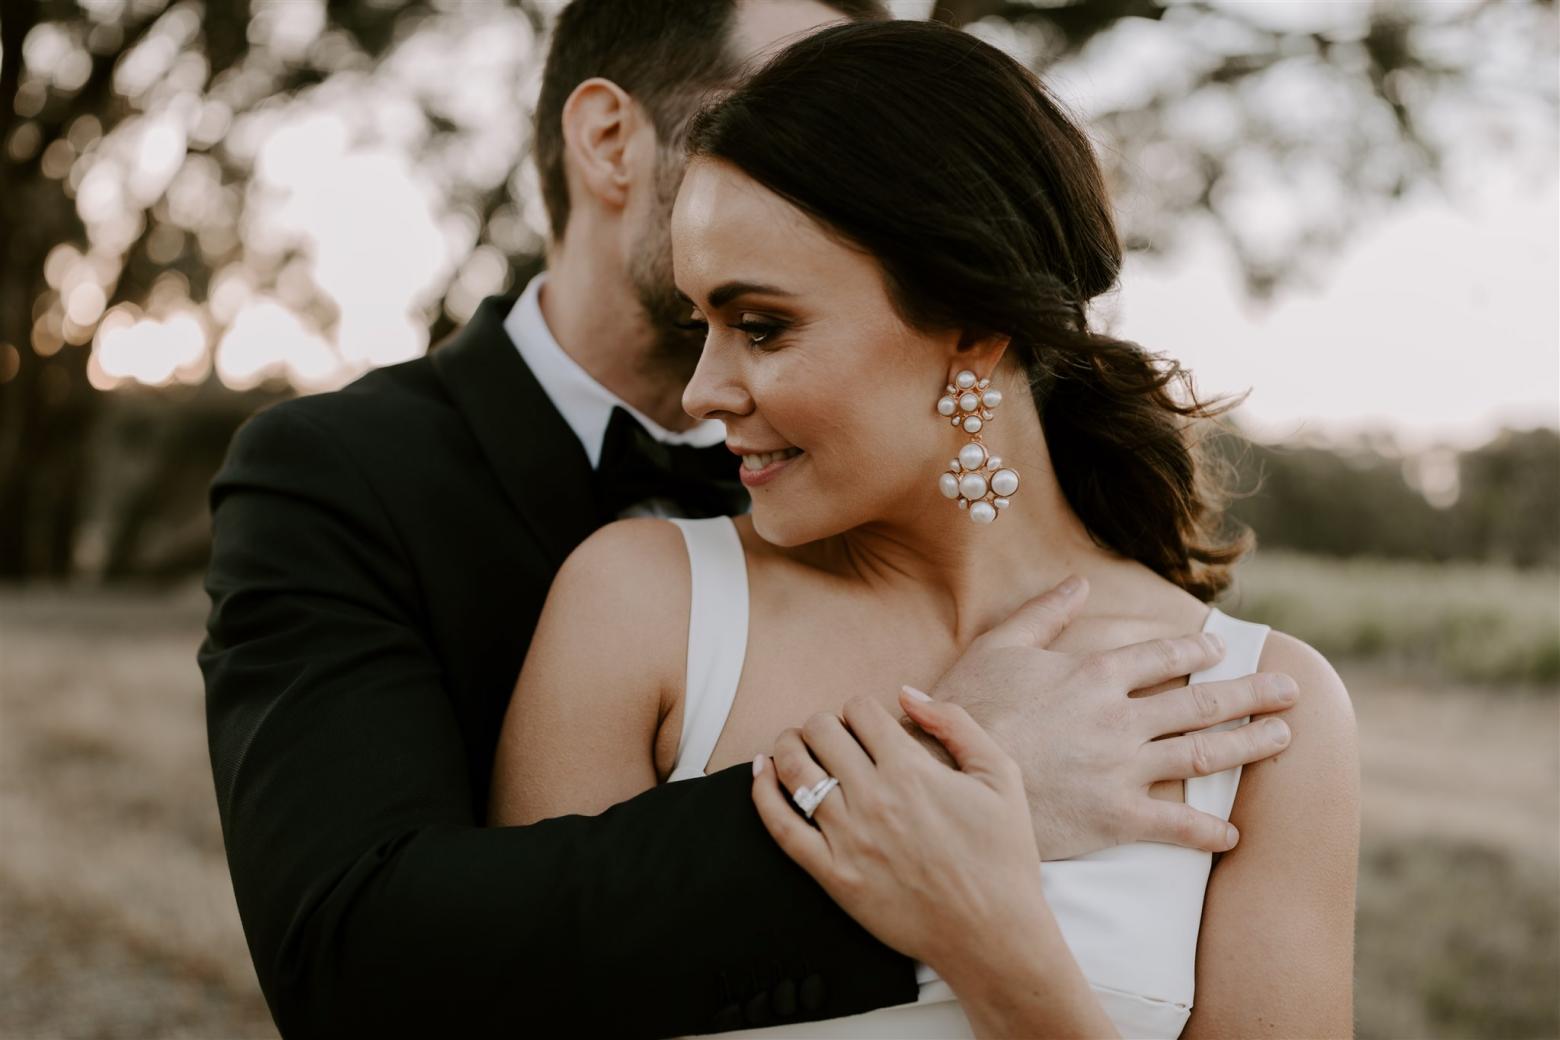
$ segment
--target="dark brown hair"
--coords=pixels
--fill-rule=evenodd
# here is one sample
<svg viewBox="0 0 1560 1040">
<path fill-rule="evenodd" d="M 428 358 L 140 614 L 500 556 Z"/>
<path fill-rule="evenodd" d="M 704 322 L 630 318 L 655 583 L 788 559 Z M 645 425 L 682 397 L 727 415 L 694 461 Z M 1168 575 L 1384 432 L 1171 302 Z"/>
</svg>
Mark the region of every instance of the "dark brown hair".
<svg viewBox="0 0 1560 1040">
<path fill-rule="evenodd" d="M 1230 566 L 1245 549 L 1250 536 L 1223 531 L 1222 501 L 1193 437 L 1195 423 L 1230 407 L 1197 401 L 1188 373 L 1173 361 L 1151 355 L 1139 345 L 1089 331 L 1084 305 L 1115 284 L 1123 255 L 1099 165 L 1087 139 L 1032 73 L 1000 51 L 968 34 L 935 23 L 899 21 L 830 27 L 791 45 L 738 89 L 698 113 L 689 129 L 689 153 L 725 160 L 877 258 L 898 313 L 913 327 L 1005 333 L 1026 367 L 1056 476 L 1069 503 L 1099 545 L 1139 561 L 1201 599 L 1210 600 L 1230 582 Z"/>
<path fill-rule="evenodd" d="M 564 104 L 577 85 L 593 77 L 607 78 L 631 95 L 651 115 L 661 146 L 680 150 L 686 122 L 710 90 L 731 85 L 740 73 L 738 58 L 730 52 L 729 39 L 739 0 L 575 0 L 560 14 L 554 27 L 535 113 L 533 153 L 553 238 L 561 241 L 570 215 L 561 121 Z M 819 0 L 853 20 L 887 18 L 881 0 Z"/>
</svg>

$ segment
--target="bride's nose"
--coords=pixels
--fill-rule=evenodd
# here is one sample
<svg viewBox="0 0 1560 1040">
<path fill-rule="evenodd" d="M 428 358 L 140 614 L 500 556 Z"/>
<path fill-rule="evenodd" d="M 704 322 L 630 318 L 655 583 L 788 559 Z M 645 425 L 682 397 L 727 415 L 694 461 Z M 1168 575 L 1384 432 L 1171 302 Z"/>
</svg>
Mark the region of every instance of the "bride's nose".
<svg viewBox="0 0 1560 1040">
<path fill-rule="evenodd" d="M 722 418 L 728 415 L 746 415 L 752 411 L 753 403 L 742 377 L 740 360 L 731 356 L 732 352 L 717 345 L 707 342 L 692 377 L 686 387 L 682 399 L 684 410 L 695 419 Z"/>
</svg>

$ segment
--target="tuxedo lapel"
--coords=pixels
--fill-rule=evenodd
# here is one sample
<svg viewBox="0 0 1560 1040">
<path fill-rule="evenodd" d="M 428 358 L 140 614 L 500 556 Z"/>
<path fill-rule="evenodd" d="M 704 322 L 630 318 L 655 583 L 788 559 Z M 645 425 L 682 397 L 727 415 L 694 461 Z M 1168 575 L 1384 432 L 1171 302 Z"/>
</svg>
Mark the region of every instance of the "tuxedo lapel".
<svg viewBox="0 0 1560 1040">
<path fill-rule="evenodd" d="M 469 323 L 433 349 L 430 361 L 467 422 L 512 502 L 557 565 L 598 526 L 590 462 L 576 435 L 542 389 L 502 325 L 514 298 L 489 297 L 483 300 Z"/>
</svg>

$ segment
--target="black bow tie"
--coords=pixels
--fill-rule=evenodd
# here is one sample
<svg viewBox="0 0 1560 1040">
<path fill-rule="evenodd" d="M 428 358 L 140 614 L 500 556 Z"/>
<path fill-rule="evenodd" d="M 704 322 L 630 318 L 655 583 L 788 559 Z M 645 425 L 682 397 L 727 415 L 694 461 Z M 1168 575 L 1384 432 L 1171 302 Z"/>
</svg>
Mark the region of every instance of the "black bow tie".
<svg viewBox="0 0 1560 1040">
<path fill-rule="evenodd" d="M 650 498 L 664 497 L 674 500 L 689 518 L 739 514 L 748 508 L 749 498 L 738 477 L 739 459 L 722 444 L 704 448 L 659 443 L 622 407 L 613 408 L 595 477 L 596 497 L 604 522 L 616 518 L 627 507 Z"/>
</svg>

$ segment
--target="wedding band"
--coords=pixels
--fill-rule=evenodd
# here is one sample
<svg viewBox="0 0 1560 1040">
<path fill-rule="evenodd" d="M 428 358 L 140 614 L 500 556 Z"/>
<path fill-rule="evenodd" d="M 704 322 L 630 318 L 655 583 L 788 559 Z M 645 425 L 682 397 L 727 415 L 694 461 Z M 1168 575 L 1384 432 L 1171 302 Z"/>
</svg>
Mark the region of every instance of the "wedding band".
<svg viewBox="0 0 1560 1040">
<path fill-rule="evenodd" d="M 839 781 L 831 776 L 827 776 L 811 787 L 798 787 L 793 795 L 793 800 L 797 807 L 803 812 L 804 816 L 811 820 L 817 808 L 832 790 L 839 785 Z"/>
</svg>

